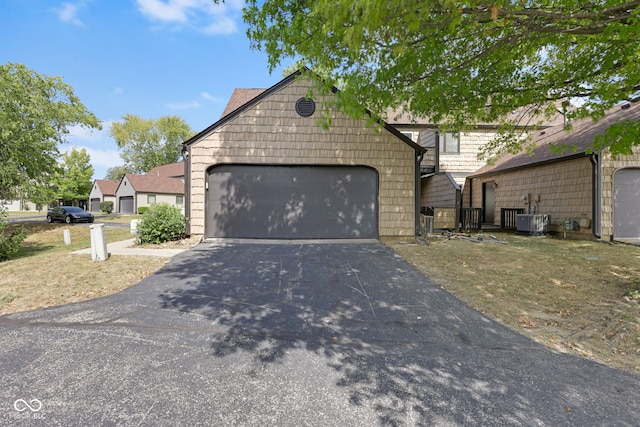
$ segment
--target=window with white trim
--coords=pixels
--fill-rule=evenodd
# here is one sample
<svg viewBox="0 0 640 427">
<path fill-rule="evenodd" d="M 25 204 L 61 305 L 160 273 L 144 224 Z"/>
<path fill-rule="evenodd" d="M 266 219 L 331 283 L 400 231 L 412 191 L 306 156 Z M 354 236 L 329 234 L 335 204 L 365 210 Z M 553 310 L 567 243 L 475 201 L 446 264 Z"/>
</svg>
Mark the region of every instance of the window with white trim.
<svg viewBox="0 0 640 427">
<path fill-rule="evenodd" d="M 147 203 L 150 204 L 156 203 L 156 195 L 147 195 Z"/>
<path fill-rule="evenodd" d="M 460 151 L 459 134 L 450 132 L 439 133 L 439 147 L 440 153 L 451 154 L 458 154 Z"/>
</svg>

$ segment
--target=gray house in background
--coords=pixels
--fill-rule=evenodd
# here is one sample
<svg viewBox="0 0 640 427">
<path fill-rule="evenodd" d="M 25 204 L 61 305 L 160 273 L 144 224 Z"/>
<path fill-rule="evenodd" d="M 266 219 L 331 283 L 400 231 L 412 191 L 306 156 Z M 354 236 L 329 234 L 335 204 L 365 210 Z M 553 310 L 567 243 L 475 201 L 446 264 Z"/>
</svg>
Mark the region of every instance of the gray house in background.
<svg viewBox="0 0 640 427">
<path fill-rule="evenodd" d="M 149 206 L 155 203 L 167 203 L 182 209 L 184 206 L 184 182 L 181 178 L 161 177 L 150 175 L 146 175 L 126 174 L 120 182 L 115 194 L 117 202 L 116 211 L 120 213 L 137 213 L 139 207 Z"/>
<path fill-rule="evenodd" d="M 119 184 L 119 181 L 111 180 L 95 180 L 89 196 L 89 210 L 92 212 L 100 212 L 100 203 L 109 201 L 113 202 L 114 212 L 117 208 L 116 201 L 116 190 Z"/>
</svg>

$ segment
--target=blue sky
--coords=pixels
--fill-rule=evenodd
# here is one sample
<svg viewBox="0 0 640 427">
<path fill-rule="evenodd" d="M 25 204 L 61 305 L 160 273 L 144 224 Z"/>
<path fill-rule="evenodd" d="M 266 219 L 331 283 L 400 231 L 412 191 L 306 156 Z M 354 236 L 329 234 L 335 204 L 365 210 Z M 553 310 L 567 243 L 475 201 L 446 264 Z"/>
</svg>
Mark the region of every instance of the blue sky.
<svg viewBox="0 0 640 427">
<path fill-rule="evenodd" d="M 41 74 L 60 77 L 72 86 L 84 105 L 102 121 L 103 129 L 90 134 L 80 128 L 73 128 L 68 143 L 60 148 L 64 152 L 74 146 L 88 149 L 95 170 L 94 179 L 102 179 L 108 167 L 122 164 L 115 144 L 108 134 L 109 126 L 127 113 L 135 114 L 148 119 L 156 119 L 165 115 L 176 115 L 184 119 L 196 132 L 201 131 L 219 118 L 234 88 L 267 88 L 283 79 L 281 68 L 269 75 L 266 54 L 250 49 L 242 16 L 243 0 L 228 0 L 222 5 L 215 5 L 212 0 L 2 0 L 0 4 L 0 63 L 21 63 Z"/>
</svg>

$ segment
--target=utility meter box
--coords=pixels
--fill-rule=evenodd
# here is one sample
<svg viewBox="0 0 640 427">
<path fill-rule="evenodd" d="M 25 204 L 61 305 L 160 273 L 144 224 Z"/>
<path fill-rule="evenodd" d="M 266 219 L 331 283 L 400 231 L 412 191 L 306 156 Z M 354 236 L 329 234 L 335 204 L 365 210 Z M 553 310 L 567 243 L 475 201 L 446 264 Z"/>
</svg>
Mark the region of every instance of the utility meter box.
<svg viewBox="0 0 640 427">
<path fill-rule="evenodd" d="M 91 249 L 92 261 L 106 261 L 108 257 L 107 246 L 105 235 L 104 224 L 100 223 L 101 224 L 94 224 L 90 226 Z"/>
</svg>

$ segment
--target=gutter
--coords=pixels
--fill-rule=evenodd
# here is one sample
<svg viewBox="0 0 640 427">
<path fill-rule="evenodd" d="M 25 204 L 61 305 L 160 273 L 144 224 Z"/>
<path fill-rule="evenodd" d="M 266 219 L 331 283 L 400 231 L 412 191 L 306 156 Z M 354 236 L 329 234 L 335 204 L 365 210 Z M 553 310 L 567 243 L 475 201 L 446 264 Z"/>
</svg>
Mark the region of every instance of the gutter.
<svg viewBox="0 0 640 427">
<path fill-rule="evenodd" d="M 418 152 L 416 157 L 415 174 L 415 235 L 420 236 L 420 210 L 421 188 L 421 182 L 420 165 L 424 157 L 426 150 L 422 150 Z"/>
<path fill-rule="evenodd" d="M 594 153 L 589 157 L 592 164 L 592 216 L 593 220 L 592 229 L 592 235 L 597 239 L 601 238 L 600 230 L 601 230 L 601 173 L 600 162 L 601 158 L 599 154 Z"/>
<path fill-rule="evenodd" d="M 191 233 L 191 223 L 190 219 L 191 215 L 191 161 L 190 156 L 192 147 L 183 142 L 182 147 L 182 153 L 184 164 L 184 201 L 183 199 L 185 212 L 184 214 L 185 218 L 185 234 L 190 237 Z"/>
</svg>

